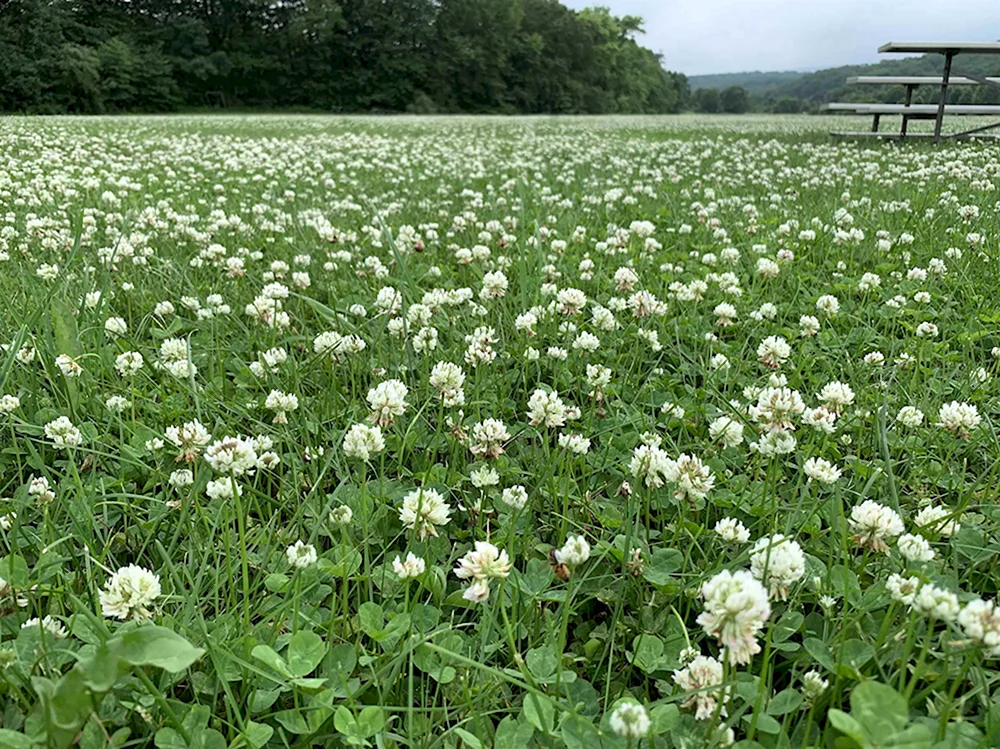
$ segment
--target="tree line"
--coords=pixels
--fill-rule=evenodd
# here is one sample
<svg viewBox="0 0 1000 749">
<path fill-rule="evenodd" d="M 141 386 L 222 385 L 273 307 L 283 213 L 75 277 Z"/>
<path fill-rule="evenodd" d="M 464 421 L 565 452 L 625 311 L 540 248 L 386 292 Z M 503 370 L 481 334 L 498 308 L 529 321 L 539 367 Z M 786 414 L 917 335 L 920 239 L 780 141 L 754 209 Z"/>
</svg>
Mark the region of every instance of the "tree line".
<svg viewBox="0 0 1000 749">
<path fill-rule="evenodd" d="M 214 107 L 303 108 L 343 112 L 674 113 L 690 106 L 687 77 L 664 69 L 659 56 L 635 41 L 643 22 L 638 16 L 615 16 L 604 6 L 573 11 L 556 0 L 0 0 L 0 111 L 44 113 L 142 112 Z"/>
</svg>

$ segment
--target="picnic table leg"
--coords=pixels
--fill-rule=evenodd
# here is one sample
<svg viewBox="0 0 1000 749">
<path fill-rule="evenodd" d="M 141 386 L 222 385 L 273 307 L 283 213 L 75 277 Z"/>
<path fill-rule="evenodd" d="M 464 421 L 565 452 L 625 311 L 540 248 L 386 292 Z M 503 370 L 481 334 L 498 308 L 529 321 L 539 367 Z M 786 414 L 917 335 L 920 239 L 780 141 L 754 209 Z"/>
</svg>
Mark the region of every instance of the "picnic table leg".
<svg viewBox="0 0 1000 749">
<path fill-rule="evenodd" d="M 945 60 L 938 109 L 936 117 L 934 133 L 934 141 L 938 143 L 941 139 L 941 133 L 948 86 L 954 52 L 948 51 L 945 55 Z"/>
<path fill-rule="evenodd" d="M 873 116 L 873 122 L 871 130 L 874 133 L 879 131 L 880 115 L 875 113 Z"/>
<path fill-rule="evenodd" d="M 903 113 L 900 134 L 900 139 L 905 139 L 907 132 L 908 122 L 909 118 L 907 114 Z M 915 86 L 911 84 L 907 84 L 906 90 L 904 106 L 909 107 L 911 104 L 913 90 Z"/>
</svg>

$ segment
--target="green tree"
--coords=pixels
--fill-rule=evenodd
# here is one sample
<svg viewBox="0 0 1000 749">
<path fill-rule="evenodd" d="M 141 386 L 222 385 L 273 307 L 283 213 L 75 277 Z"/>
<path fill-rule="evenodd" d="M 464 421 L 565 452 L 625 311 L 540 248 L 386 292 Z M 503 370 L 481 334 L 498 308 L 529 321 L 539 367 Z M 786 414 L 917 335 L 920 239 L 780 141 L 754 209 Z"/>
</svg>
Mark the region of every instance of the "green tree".
<svg viewBox="0 0 1000 749">
<path fill-rule="evenodd" d="M 704 88 L 696 90 L 695 97 L 695 103 L 698 111 L 708 113 L 717 113 L 721 111 L 721 104 L 720 95 L 718 89 L 712 88 Z"/>
<path fill-rule="evenodd" d="M 749 95 L 745 89 L 739 86 L 732 85 L 723 89 L 720 95 L 720 107 L 723 112 L 739 114 L 749 111 L 750 107 Z"/>
<path fill-rule="evenodd" d="M 315 107 L 345 111 L 582 112 L 673 112 L 687 105 L 689 91 L 684 76 L 664 70 L 659 56 L 637 43 L 643 22 L 637 16 L 616 16 L 603 6 L 575 12 L 556 0 L 0 0 L 0 109 L 30 111 L 165 111 L 185 106 Z"/>
</svg>

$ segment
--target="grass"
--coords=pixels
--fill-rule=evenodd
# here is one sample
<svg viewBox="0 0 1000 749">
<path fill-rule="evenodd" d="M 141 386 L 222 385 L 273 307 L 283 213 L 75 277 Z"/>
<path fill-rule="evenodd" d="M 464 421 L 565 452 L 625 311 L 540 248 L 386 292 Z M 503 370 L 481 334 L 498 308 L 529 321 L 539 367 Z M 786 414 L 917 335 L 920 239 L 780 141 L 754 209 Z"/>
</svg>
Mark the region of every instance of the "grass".
<svg viewBox="0 0 1000 749">
<path fill-rule="evenodd" d="M 0 747 L 96 747 L 523 747 L 990 747 L 1000 742 L 994 653 L 1000 620 L 985 603 L 997 596 L 998 521 L 996 209 L 996 147 L 830 143 L 824 118 L 427 118 L 182 116 L 8 119 L 0 123 L 0 291 L 6 301 L 0 415 Z M 743 571 L 738 596 L 712 598 L 720 573 Z M 438 362 L 456 364 L 465 380 L 442 383 Z M 403 506 L 428 520 L 405 524 Z"/>
</svg>

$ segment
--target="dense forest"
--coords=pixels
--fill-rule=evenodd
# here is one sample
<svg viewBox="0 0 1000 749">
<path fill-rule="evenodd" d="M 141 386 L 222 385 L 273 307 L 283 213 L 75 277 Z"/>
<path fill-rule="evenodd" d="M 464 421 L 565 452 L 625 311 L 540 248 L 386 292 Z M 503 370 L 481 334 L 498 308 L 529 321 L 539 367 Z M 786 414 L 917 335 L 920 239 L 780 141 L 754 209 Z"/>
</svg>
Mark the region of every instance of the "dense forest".
<svg viewBox="0 0 1000 749">
<path fill-rule="evenodd" d="M 723 89 L 733 85 L 743 88 L 751 95 L 773 91 L 778 86 L 786 82 L 800 78 L 805 74 L 800 71 L 745 71 L 747 72 L 694 75 L 688 76 L 689 85 L 692 91 L 705 88 Z"/>
<path fill-rule="evenodd" d="M 635 42 L 643 22 L 635 16 L 614 16 L 603 6 L 574 12 L 555 0 L 0 0 L 0 111 L 40 113 L 158 111 L 212 107 L 299 108 L 349 112 L 659 113 L 679 111 L 689 105 L 686 77 L 663 69 L 659 56 Z"/>
</svg>

